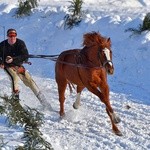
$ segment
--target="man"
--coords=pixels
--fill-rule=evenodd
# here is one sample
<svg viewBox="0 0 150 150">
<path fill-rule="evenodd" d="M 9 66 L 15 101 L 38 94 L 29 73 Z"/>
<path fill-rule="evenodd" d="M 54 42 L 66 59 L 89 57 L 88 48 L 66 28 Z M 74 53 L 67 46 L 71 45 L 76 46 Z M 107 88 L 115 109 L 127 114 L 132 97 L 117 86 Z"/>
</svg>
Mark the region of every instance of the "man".
<svg viewBox="0 0 150 150">
<path fill-rule="evenodd" d="M 17 33 L 15 29 L 8 29 L 7 34 L 7 38 L 9 38 L 5 40 L 0 43 L 0 59 L 1 57 L 0 63 L 0 67 L 4 69 L 5 71 L 9 76 L 12 82 L 12 98 L 18 100 L 19 98 L 19 88 L 18 84 L 19 78 L 23 81 L 24 84 L 30 88 L 39 100 L 44 106 L 49 107 L 51 108 L 50 104 L 47 103 L 45 98 L 43 94 L 40 91 L 38 87 L 26 69 L 24 68 L 23 63 L 27 62 L 28 58 L 28 52 L 27 48 L 23 40 L 17 38 Z"/>
</svg>

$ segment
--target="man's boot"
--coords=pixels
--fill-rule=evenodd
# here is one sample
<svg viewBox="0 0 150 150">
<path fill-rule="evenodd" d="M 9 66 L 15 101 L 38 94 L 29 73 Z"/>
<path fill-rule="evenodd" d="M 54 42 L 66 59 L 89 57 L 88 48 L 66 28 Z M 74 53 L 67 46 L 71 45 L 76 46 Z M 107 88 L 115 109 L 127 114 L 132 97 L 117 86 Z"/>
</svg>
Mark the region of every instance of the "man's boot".
<svg viewBox="0 0 150 150">
<path fill-rule="evenodd" d="M 42 105 L 44 110 L 53 110 L 52 107 L 47 101 L 44 95 L 42 94 L 44 93 L 39 92 L 37 95 L 37 97 Z"/>
<path fill-rule="evenodd" d="M 19 100 L 19 91 L 17 90 L 18 91 L 14 91 L 12 95 L 12 99 L 17 100 Z"/>
</svg>

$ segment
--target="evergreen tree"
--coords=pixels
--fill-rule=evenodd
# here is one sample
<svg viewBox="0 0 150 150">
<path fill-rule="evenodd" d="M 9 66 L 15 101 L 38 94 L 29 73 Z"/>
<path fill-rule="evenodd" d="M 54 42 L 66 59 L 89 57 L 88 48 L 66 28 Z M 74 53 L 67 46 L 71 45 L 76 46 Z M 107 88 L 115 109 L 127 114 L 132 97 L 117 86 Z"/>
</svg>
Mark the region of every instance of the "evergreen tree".
<svg viewBox="0 0 150 150">
<path fill-rule="evenodd" d="M 81 22 L 83 14 L 82 8 L 83 0 L 71 0 L 73 1 L 68 1 L 72 4 L 68 7 L 69 11 L 69 15 L 68 13 L 64 18 L 65 19 L 64 28 L 66 29 L 71 29 L 74 27 L 72 26 L 79 25 L 80 21 Z"/>
<path fill-rule="evenodd" d="M 19 7 L 17 11 L 16 12 L 17 17 L 21 17 L 24 16 L 32 14 L 31 13 L 32 8 L 34 8 L 38 6 L 38 0 L 18 0 L 19 4 Z"/>
<path fill-rule="evenodd" d="M 147 13 L 143 21 L 143 24 L 141 26 L 141 31 L 149 30 L 150 32 L 150 13 Z"/>
<path fill-rule="evenodd" d="M 39 128 L 43 123 L 43 114 L 39 113 L 36 109 L 32 109 L 29 107 L 23 108 L 20 103 L 19 100 L 16 100 L 10 97 L 10 98 L 6 96 L 5 97 L 1 97 L 4 101 L 4 102 L 3 106 L 0 107 L 2 111 L 1 112 L 2 114 L 6 114 L 7 116 L 7 122 L 8 122 L 10 126 L 17 125 L 18 125 L 24 128 L 24 134 L 22 138 L 24 142 L 24 146 L 20 146 L 15 150 L 53 150 L 52 145 L 46 141 L 42 138 L 42 134 L 39 129 Z M 0 148 L 6 145 L 5 143 L 1 142 L 3 144 L 0 144 L 1 147 Z"/>
<path fill-rule="evenodd" d="M 142 32 L 148 30 L 146 31 L 150 31 L 150 13 L 147 13 L 146 16 L 145 16 L 142 24 L 140 24 L 138 29 L 134 28 L 130 28 L 124 31 L 127 32 L 129 31 L 133 33 L 132 35 L 135 34 L 141 34 Z"/>
</svg>

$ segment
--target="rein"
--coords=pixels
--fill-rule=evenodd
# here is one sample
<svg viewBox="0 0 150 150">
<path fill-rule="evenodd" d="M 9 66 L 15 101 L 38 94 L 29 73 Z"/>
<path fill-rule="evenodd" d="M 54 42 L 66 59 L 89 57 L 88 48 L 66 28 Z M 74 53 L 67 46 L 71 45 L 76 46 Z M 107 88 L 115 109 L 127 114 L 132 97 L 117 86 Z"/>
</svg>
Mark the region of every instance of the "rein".
<svg viewBox="0 0 150 150">
<path fill-rule="evenodd" d="M 49 60 L 57 62 L 68 65 L 80 68 L 80 67 L 83 68 L 88 68 L 93 69 L 91 68 L 96 69 L 105 68 L 105 65 L 109 62 L 113 63 L 112 64 L 114 63 L 110 60 L 105 61 L 102 66 L 99 66 L 91 67 L 87 65 L 80 64 L 76 63 L 71 63 L 63 61 L 57 60 L 57 59 L 59 55 L 60 54 L 56 55 L 36 55 L 30 54 L 29 53 L 28 58 L 38 58 L 49 59 Z M 31 62 L 25 62 L 30 65 L 31 65 Z"/>
<path fill-rule="evenodd" d="M 62 61 L 59 61 L 57 60 L 55 61 L 63 64 L 65 64 L 76 67 L 80 68 L 78 67 L 85 68 L 90 68 L 93 69 L 91 68 L 98 69 L 103 68 L 103 66 L 100 66 L 90 67 L 86 65 L 78 64 L 70 63 Z"/>
<path fill-rule="evenodd" d="M 56 61 L 59 55 L 34 55 L 30 54 L 29 53 L 28 58 L 38 58 L 49 59 L 53 61 Z"/>
<path fill-rule="evenodd" d="M 75 63 L 71 63 L 63 61 L 57 60 L 57 59 L 59 55 L 34 55 L 30 54 L 29 53 L 28 58 L 39 58 L 48 59 L 52 61 L 58 62 L 64 64 L 76 67 L 80 68 L 79 67 L 85 68 L 89 68 L 93 69 L 91 68 L 98 69 L 105 67 L 105 66 L 106 65 L 101 66 L 89 67 L 88 65 L 84 65 Z M 30 62 L 26 62 L 30 65 L 32 64 Z M 104 63 L 106 64 L 108 62 Z"/>
</svg>

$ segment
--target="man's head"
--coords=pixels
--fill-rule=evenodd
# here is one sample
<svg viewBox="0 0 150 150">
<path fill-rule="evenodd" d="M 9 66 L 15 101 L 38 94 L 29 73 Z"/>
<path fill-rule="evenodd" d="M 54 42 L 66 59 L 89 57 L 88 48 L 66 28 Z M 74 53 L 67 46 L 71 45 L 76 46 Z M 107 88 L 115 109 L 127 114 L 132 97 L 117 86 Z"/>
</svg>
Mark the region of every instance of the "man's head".
<svg viewBox="0 0 150 150">
<path fill-rule="evenodd" d="M 15 43 L 16 41 L 16 39 L 17 33 L 15 29 L 8 29 L 7 31 L 8 43 L 11 45 Z"/>
</svg>

